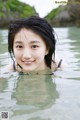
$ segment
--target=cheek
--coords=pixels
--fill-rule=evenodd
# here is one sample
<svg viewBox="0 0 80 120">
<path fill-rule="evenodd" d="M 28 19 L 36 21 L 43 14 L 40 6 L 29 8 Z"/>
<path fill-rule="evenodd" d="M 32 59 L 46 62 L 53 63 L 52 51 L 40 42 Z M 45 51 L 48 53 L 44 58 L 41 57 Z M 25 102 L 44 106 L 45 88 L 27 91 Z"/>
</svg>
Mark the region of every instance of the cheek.
<svg viewBox="0 0 80 120">
<path fill-rule="evenodd" d="M 41 55 L 44 56 L 46 55 L 47 50 L 46 49 L 42 49 L 40 52 Z"/>
<path fill-rule="evenodd" d="M 40 51 L 35 51 L 37 52 L 33 55 L 36 57 L 40 59 L 43 59 L 45 57 L 46 53 L 46 51 L 44 50 L 38 50 Z"/>
<path fill-rule="evenodd" d="M 17 59 L 21 58 L 22 54 L 22 53 L 15 50 L 14 51 L 14 55 L 16 59 Z"/>
</svg>

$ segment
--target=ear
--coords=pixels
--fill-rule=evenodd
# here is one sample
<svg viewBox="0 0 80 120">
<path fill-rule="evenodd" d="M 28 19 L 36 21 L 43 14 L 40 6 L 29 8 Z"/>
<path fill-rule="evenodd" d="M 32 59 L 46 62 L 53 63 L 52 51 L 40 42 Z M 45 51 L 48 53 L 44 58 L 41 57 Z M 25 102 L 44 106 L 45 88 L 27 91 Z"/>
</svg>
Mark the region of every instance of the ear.
<svg viewBox="0 0 80 120">
<path fill-rule="evenodd" d="M 49 52 L 49 48 L 47 48 L 46 51 L 45 55 L 47 55 Z"/>
</svg>

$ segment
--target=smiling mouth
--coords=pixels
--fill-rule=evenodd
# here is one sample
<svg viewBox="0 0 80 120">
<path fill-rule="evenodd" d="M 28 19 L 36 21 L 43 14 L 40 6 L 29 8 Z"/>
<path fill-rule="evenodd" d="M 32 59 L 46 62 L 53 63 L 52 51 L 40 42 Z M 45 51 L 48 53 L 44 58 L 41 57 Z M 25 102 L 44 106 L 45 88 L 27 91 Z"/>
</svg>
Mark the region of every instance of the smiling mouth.
<svg viewBox="0 0 80 120">
<path fill-rule="evenodd" d="M 31 64 L 35 61 L 22 61 L 26 64 Z"/>
</svg>

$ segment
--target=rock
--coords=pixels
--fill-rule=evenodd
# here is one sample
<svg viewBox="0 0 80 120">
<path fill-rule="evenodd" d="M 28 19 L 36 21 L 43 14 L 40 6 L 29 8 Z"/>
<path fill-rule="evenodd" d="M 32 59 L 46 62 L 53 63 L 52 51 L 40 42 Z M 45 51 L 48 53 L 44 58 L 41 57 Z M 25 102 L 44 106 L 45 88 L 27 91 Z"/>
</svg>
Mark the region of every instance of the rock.
<svg viewBox="0 0 80 120">
<path fill-rule="evenodd" d="M 62 26 L 78 26 L 79 28 L 80 24 L 80 0 L 68 0 L 68 1 L 67 5 L 61 5 L 57 8 L 52 10 L 45 18 L 49 21 L 51 25 L 55 26 L 59 26 L 57 27 Z"/>
<path fill-rule="evenodd" d="M 52 11 L 53 12 L 49 14 L 47 17 L 46 15 L 46 19 L 50 20 L 49 21 L 51 25 L 59 27 L 60 26 L 69 26 L 67 25 L 72 26 L 72 20 L 69 13 L 68 14 L 68 9 L 66 5 L 60 5 L 56 10 L 57 11 L 59 11 L 55 13 L 57 14 L 54 15 L 55 11 L 55 10 Z M 55 16 L 51 19 L 48 19 L 48 16 L 50 15 L 51 14 L 53 15 L 51 16 Z"/>
<path fill-rule="evenodd" d="M 80 0 L 68 0 L 68 5 L 67 3 L 68 7 L 68 12 L 72 20 L 74 21 L 77 26 L 80 26 Z"/>
<path fill-rule="evenodd" d="M 61 24 L 58 25 L 64 25 L 62 26 L 69 24 L 69 23 L 71 20 L 70 16 L 68 12 L 69 11 L 62 11 L 57 15 L 56 15 L 53 21 L 53 22 L 57 22 Z"/>
<path fill-rule="evenodd" d="M 17 0 L 3 0 L 5 1 L 2 0 L 0 3 L 0 28 L 7 28 L 10 23 L 17 19 L 23 18 L 26 17 L 33 15 L 36 15 L 37 13 L 34 7 L 31 7 L 30 5 L 20 2 Z"/>
</svg>

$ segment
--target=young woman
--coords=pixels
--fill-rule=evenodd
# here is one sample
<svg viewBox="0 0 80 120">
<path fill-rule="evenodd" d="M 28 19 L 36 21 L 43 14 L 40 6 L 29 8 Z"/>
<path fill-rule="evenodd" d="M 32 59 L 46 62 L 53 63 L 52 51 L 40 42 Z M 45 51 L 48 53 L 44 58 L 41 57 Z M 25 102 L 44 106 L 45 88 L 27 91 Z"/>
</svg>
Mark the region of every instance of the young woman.
<svg viewBox="0 0 80 120">
<path fill-rule="evenodd" d="M 13 61 L 13 63 L 12 64 L 8 66 L 8 71 L 15 71 L 27 73 L 35 71 L 34 72 L 44 71 L 47 70 L 51 70 L 55 71 L 57 68 L 61 66 L 61 64 L 62 60 L 59 61 L 59 63 L 56 63 L 55 58 L 55 48 L 56 42 L 53 28 L 51 26 L 46 20 L 37 16 L 31 16 L 31 17 L 18 20 L 11 24 L 9 28 L 8 37 L 8 49 L 11 57 Z"/>
</svg>

